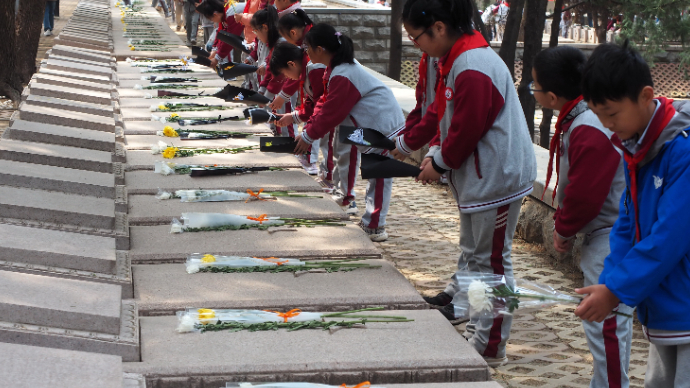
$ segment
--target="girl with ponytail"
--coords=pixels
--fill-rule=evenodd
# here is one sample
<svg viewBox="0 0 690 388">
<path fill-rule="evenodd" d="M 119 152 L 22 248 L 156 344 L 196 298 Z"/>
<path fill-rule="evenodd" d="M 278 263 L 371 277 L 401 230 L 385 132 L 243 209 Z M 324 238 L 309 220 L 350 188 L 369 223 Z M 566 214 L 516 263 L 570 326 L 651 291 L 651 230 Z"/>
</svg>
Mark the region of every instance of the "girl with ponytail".
<svg viewBox="0 0 690 388">
<path fill-rule="evenodd" d="M 220 0 L 205 0 L 195 7 L 197 12 L 218 25 L 218 30 L 222 30 L 235 35 L 241 35 L 242 31 L 242 26 L 236 22 L 233 16 L 235 11 L 233 2 L 224 3 Z M 220 63 L 225 63 L 230 61 L 230 55 L 232 51 L 232 47 L 216 38 L 213 44 L 213 48 L 209 58 L 211 61 L 211 67 L 215 68 Z"/>
<path fill-rule="evenodd" d="M 358 63 L 354 59 L 353 41 L 327 24 L 316 24 L 306 35 L 304 40 L 307 46 L 307 52 L 313 63 L 320 63 L 327 66 L 323 79 L 324 85 L 324 93 L 317 105 L 313 115 L 298 138 L 298 144 L 294 152 L 300 154 L 306 152 L 313 141 L 333 133 L 332 138 L 337 139 L 337 127 L 341 125 L 374 129 L 390 139 L 396 137 L 404 128 L 404 118 L 402 111 L 390 89 Z M 366 209 L 359 224 L 372 241 L 384 241 L 388 237 L 385 227 L 391 196 L 392 178 L 385 179 L 370 179 L 366 192 Z M 336 141 L 334 145 L 337 161 L 336 171 L 339 178 L 340 193 L 339 204 L 352 213 L 356 213 L 354 187 L 360 160 L 359 149 L 355 146 L 340 143 Z M 387 154 L 385 150 L 362 147 L 360 152 Z"/>
<path fill-rule="evenodd" d="M 478 32 L 473 30 L 473 0 L 408 0 L 403 9 L 403 23 L 411 41 L 429 57 L 441 58 L 434 102 L 423 117 L 396 140 L 397 147 L 393 154 L 396 158 L 403 159 L 440 134 L 439 146 L 428 155 L 418 179 L 422 181 L 437 180 L 446 172 L 460 212 L 461 235 L 460 244 L 463 249 L 458 263 L 459 267 L 475 271 L 504 275 L 509 286 L 514 286 L 511 257 L 512 240 L 521 206 L 521 199 L 531 192 L 536 174 L 536 162 L 532 143 L 511 75 L 504 63 Z M 496 318 L 471 318 L 466 332 L 473 334 L 469 341 L 493 368 L 507 362 L 505 349 L 512 321 L 510 315 Z M 452 301 L 457 289 L 452 282 L 443 293 L 425 299 L 428 303 L 441 307 L 441 311 L 449 320 L 456 321 Z"/>
</svg>

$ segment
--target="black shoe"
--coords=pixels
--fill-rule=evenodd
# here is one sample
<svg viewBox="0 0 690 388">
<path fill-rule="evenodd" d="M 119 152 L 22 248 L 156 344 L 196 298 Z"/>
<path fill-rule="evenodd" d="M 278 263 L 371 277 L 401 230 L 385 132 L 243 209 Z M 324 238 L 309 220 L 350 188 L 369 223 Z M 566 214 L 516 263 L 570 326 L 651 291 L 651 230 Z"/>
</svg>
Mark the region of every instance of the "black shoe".
<svg viewBox="0 0 690 388">
<path fill-rule="evenodd" d="M 433 297 L 423 297 L 424 301 L 429 304 L 435 306 L 439 306 L 441 307 L 446 306 L 452 302 L 453 297 L 448 294 L 444 292 L 440 292 L 440 293 Z"/>
<path fill-rule="evenodd" d="M 468 321 L 468 319 L 456 318 L 455 314 L 454 305 L 450 303 L 445 306 L 441 308 L 438 309 L 445 318 L 453 325 L 458 325 L 464 322 Z"/>
</svg>

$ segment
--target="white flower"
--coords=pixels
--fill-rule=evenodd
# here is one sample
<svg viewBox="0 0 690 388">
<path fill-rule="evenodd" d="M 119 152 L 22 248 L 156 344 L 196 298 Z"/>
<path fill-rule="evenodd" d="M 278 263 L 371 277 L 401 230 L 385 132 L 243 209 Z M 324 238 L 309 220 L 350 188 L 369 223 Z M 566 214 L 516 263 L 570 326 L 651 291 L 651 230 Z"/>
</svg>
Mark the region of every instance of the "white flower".
<svg viewBox="0 0 690 388">
<path fill-rule="evenodd" d="M 353 133 L 348 136 L 348 139 L 357 144 L 370 145 L 372 144 L 370 143 L 364 139 L 363 129 L 361 128 L 357 128 Z"/>
<path fill-rule="evenodd" d="M 157 116 L 152 114 L 151 117 L 151 121 L 160 121 L 160 117 Z"/>
<path fill-rule="evenodd" d="M 154 155 L 160 154 L 163 151 L 167 148 L 168 148 L 168 146 L 165 142 L 159 141 L 157 144 L 151 145 L 151 153 Z"/>
<path fill-rule="evenodd" d="M 143 90 L 143 86 L 139 84 L 135 84 L 133 88 L 133 89 L 138 90 Z"/>
<path fill-rule="evenodd" d="M 179 322 L 178 326 L 176 330 L 178 333 L 182 333 L 193 332 L 195 329 L 196 320 L 190 316 L 186 314 L 184 314 L 179 321 Z"/>
<path fill-rule="evenodd" d="M 182 233 L 183 231 L 183 225 L 178 222 L 179 223 L 173 223 L 171 226 L 170 234 L 175 234 Z"/>
<path fill-rule="evenodd" d="M 473 280 L 470 284 L 468 288 L 468 299 L 471 307 L 478 312 L 487 311 L 491 311 L 493 308 L 491 289 L 487 284 L 480 280 Z"/>
<path fill-rule="evenodd" d="M 149 81 L 151 77 L 149 76 L 142 76 L 141 79 L 142 80 L 147 81 L 148 79 Z"/>
<path fill-rule="evenodd" d="M 186 268 L 187 272 L 187 273 L 192 274 L 196 273 L 200 271 L 200 266 L 197 264 L 188 264 Z"/>
<path fill-rule="evenodd" d="M 167 200 L 173 197 L 171 193 L 166 191 L 160 190 L 158 194 L 156 196 L 157 199 L 163 200 Z"/>
<path fill-rule="evenodd" d="M 165 137 L 164 132 L 162 131 L 156 131 L 156 135 L 158 136 Z"/>
<path fill-rule="evenodd" d="M 156 112 L 158 110 L 158 106 L 156 105 L 151 105 L 150 107 L 150 111 L 152 112 Z"/>
<path fill-rule="evenodd" d="M 126 57 L 126 62 L 128 63 L 132 63 L 132 59 L 128 57 L 127 59 Z"/>
<path fill-rule="evenodd" d="M 147 92 L 144 96 L 145 99 L 150 99 L 154 97 L 150 94 L 148 93 Z"/>
<path fill-rule="evenodd" d="M 175 164 L 171 162 L 169 164 L 164 162 L 158 161 L 157 161 L 154 166 L 154 172 L 157 173 L 164 175 L 170 175 L 175 173 L 174 169 L 172 168 L 176 165 Z"/>
</svg>

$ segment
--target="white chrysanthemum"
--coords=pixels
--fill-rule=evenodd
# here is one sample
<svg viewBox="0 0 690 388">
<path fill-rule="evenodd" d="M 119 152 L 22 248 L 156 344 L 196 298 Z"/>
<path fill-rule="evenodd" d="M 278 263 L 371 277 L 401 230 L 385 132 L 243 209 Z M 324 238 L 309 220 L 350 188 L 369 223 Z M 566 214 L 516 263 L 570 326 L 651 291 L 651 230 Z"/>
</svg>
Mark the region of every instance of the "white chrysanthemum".
<svg viewBox="0 0 690 388">
<path fill-rule="evenodd" d="M 170 234 L 175 234 L 182 233 L 183 231 L 183 225 L 178 222 L 179 223 L 173 223 L 171 226 Z"/>
<path fill-rule="evenodd" d="M 173 197 L 171 193 L 166 191 L 160 190 L 158 194 L 156 194 L 156 198 L 162 200 L 167 200 Z"/>
<path fill-rule="evenodd" d="M 151 94 L 147 93 L 144 96 L 145 99 L 151 99 L 154 97 Z"/>
<path fill-rule="evenodd" d="M 160 117 L 152 114 L 151 117 L 151 121 L 160 121 Z"/>
<path fill-rule="evenodd" d="M 142 76 L 141 79 L 142 80 L 146 81 L 150 80 L 151 76 Z"/>
<path fill-rule="evenodd" d="M 165 137 L 164 132 L 162 131 L 156 131 L 156 135 L 158 136 Z"/>
<path fill-rule="evenodd" d="M 468 290 L 468 298 L 470 305 L 474 310 L 478 312 L 487 311 L 491 311 L 493 308 L 491 289 L 487 284 L 480 280 L 473 280 L 470 284 Z"/>
<path fill-rule="evenodd" d="M 126 57 L 126 62 L 128 63 L 132 63 L 132 59 L 128 57 L 127 59 Z"/>
<path fill-rule="evenodd" d="M 135 84 L 133 88 L 133 89 L 138 90 L 143 90 L 143 86 L 139 84 Z"/>
<path fill-rule="evenodd" d="M 192 274 L 197 273 L 200 271 L 200 266 L 197 264 L 189 264 L 186 266 L 186 270 L 188 274 Z"/>
<path fill-rule="evenodd" d="M 156 105 L 151 105 L 150 107 L 150 111 L 152 112 L 156 112 L 158 110 L 158 106 Z"/>
<path fill-rule="evenodd" d="M 186 314 L 184 314 L 179 321 L 178 326 L 176 330 L 178 333 L 182 333 L 193 332 L 195 329 L 196 320 L 190 316 Z"/>
<path fill-rule="evenodd" d="M 162 152 L 167 148 L 168 148 L 168 146 L 165 142 L 159 141 L 157 144 L 151 145 L 151 153 L 154 155 L 160 154 Z"/>
</svg>

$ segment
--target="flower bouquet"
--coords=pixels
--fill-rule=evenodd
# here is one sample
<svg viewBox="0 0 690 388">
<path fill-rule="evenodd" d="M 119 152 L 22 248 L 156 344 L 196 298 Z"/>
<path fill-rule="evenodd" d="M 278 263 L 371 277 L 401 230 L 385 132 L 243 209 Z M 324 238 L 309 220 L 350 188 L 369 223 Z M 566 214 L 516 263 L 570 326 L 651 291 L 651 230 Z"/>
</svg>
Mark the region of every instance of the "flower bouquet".
<svg viewBox="0 0 690 388">
<path fill-rule="evenodd" d="M 174 199 L 179 199 L 183 202 L 216 202 L 239 201 L 249 202 L 255 200 L 275 200 L 279 197 L 295 197 L 322 198 L 319 196 L 312 196 L 301 194 L 292 194 L 286 191 L 265 192 L 262 188 L 256 193 L 252 190 L 248 188 L 246 192 L 242 192 L 223 190 L 178 190 L 172 193 L 160 189 L 156 197 L 161 200 Z"/>
<path fill-rule="evenodd" d="M 179 147 L 169 146 L 163 142 L 159 142 L 156 144 L 151 146 L 151 151 L 153 155 L 162 154 L 164 158 L 171 159 L 177 157 L 189 157 L 201 154 L 216 154 L 220 153 L 225 154 L 235 154 L 244 152 L 250 150 L 256 149 L 256 147 L 252 146 L 233 148 L 206 148 L 184 147 Z"/>
<path fill-rule="evenodd" d="M 283 168 L 275 167 L 249 167 L 229 166 L 207 165 L 192 165 L 178 164 L 171 162 L 165 162 L 159 161 L 154 163 L 154 172 L 163 175 L 185 175 L 189 174 L 192 177 L 228 175 L 232 175 L 250 173 L 262 171 L 283 171 Z"/>
<path fill-rule="evenodd" d="M 321 329 L 326 330 L 337 327 L 351 328 L 355 325 L 363 325 L 369 322 L 384 322 L 388 323 L 413 321 L 405 317 L 384 315 L 367 315 L 358 313 L 384 309 L 382 307 L 376 307 L 333 313 L 301 312 L 298 308 L 285 312 L 262 310 L 206 309 L 189 308 L 184 311 L 177 312 L 178 322 L 177 332 L 179 333 L 229 330 L 233 332 L 247 330 L 251 332 L 284 329 L 288 331 L 294 331 L 302 329 Z"/>
<path fill-rule="evenodd" d="M 143 86 L 139 84 L 134 85 L 133 89 L 138 90 L 145 90 L 166 89 L 181 89 L 198 88 L 202 87 L 200 85 L 192 84 L 177 84 L 167 83 L 165 84 L 159 84 Z"/>
<path fill-rule="evenodd" d="M 206 139 L 217 139 L 240 138 L 246 138 L 253 135 L 252 133 L 220 131 L 204 130 L 194 130 L 193 132 L 188 130 L 181 130 L 177 131 L 169 126 L 165 126 L 162 131 L 157 131 L 156 134 L 163 137 L 179 137 L 183 140 Z"/>
<path fill-rule="evenodd" d="M 149 66 L 156 63 L 173 63 L 180 61 L 177 59 L 159 59 L 155 58 L 133 57 L 129 57 L 124 60 L 128 63 L 133 67 Z"/>
<path fill-rule="evenodd" d="M 265 230 L 272 226 L 310 227 L 319 226 L 346 226 L 338 220 L 325 219 L 319 220 L 295 218 L 269 217 L 266 214 L 262 214 L 257 217 L 220 213 L 182 213 L 181 219 L 182 223 L 176 219 L 173 219 L 170 233 L 213 231 L 238 230 L 254 228 Z"/>
<path fill-rule="evenodd" d="M 188 78 L 168 76 L 158 76 L 152 75 L 154 76 L 142 76 L 140 80 L 148 80 L 152 83 L 185 83 L 187 82 L 192 83 L 196 83 L 201 82 L 196 78 Z M 169 70 L 168 68 L 164 70 Z"/>
<path fill-rule="evenodd" d="M 180 126 L 189 125 L 201 125 L 214 124 L 219 123 L 225 121 L 238 121 L 243 120 L 238 116 L 221 117 L 220 115 L 216 117 L 181 117 L 179 114 L 173 113 L 166 117 L 160 117 L 155 115 L 151 115 L 151 121 L 158 121 L 163 123 L 172 122 L 177 122 Z"/>
<path fill-rule="evenodd" d="M 354 263 L 365 259 L 359 258 L 346 260 L 307 262 L 297 259 L 277 258 L 273 257 L 267 258 L 211 255 L 209 254 L 191 254 L 185 262 L 186 270 L 190 275 L 199 272 L 226 273 L 240 273 L 269 272 L 273 273 L 307 271 L 316 269 L 324 271 L 328 273 L 341 271 L 346 272 L 361 268 L 380 268 L 381 266 L 372 265 L 364 263 Z"/>
<path fill-rule="evenodd" d="M 466 271 L 459 271 L 453 276 L 459 290 L 455 295 L 452 302 L 455 308 L 455 317 L 469 319 L 470 317 L 491 318 L 503 315 L 512 315 L 517 308 L 534 308 L 543 309 L 559 304 L 579 304 L 583 298 L 569 295 L 559 292 L 547 285 L 539 284 L 521 279 L 515 279 L 515 286 L 510 286 L 503 275 Z M 631 317 L 630 315 L 614 311 L 611 313 Z"/>
<path fill-rule="evenodd" d="M 166 103 L 158 105 L 152 105 L 149 109 L 153 112 L 160 111 L 176 111 L 180 112 L 191 111 L 204 111 L 221 110 L 225 110 L 232 109 L 232 107 L 220 105 L 199 104 L 195 103 Z"/>
</svg>

